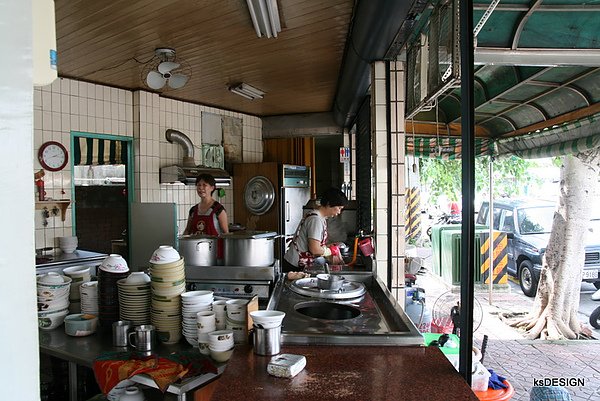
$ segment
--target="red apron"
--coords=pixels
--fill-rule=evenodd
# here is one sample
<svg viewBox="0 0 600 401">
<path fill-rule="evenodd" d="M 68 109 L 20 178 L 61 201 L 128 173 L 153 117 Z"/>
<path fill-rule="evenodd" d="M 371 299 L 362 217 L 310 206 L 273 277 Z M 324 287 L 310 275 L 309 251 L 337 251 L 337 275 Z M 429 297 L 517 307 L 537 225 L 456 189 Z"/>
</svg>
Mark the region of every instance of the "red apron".
<svg viewBox="0 0 600 401">
<path fill-rule="evenodd" d="M 305 269 L 311 267 L 315 259 L 313 254 L 309 250 L 301 252 L 298 247 L 296 242 L 298 234 L 307 217 L 318 215 L 315 213 L 310 213 L 304 217 L 299 225 L 292 241 L 292 243 L 299 255 L 298 268 Z M 322 246 L 326 246 L 328 236 L 327 227 L 325 223 L 323 233 L 323 237 L 320 244 Z"/>
<path fill-rule="evenodd" d="M 209 215 L 200 215 L 198 205 L 196 205 L 196 209 L 192 216 L 192 230 L 191 234 L 200 234 L 212 236 L 219 236 L 219 232 L 214 224 L 215 216 L 225 208 L 220 203 L 215 201 L 211 207 L 210 206 L 211 211 Z M 223 239 L 218 239 L 217 244 L 217 259 L 223 259 Z"/>
</svg>

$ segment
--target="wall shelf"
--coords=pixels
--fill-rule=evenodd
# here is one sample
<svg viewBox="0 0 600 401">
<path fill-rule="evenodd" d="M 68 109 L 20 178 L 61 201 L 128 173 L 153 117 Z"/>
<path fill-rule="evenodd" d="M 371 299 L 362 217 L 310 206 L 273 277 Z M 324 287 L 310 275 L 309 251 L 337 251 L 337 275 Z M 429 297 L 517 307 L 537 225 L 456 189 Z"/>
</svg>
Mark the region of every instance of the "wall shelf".
<svg viewBox="0 0 600 401">
<path fill-rule="evenodd" d="M 49 211 L 56 207 L 60 209 L 61 213 L 61 217 L 62 221 L 66 221 L 65 220 L 66 211 L 71 202 L 71 201 L 67 199 L 65 200 L 57 200 L 35 201 L 35 209 L 38 210 L 48 209 Z"/>
</svg>

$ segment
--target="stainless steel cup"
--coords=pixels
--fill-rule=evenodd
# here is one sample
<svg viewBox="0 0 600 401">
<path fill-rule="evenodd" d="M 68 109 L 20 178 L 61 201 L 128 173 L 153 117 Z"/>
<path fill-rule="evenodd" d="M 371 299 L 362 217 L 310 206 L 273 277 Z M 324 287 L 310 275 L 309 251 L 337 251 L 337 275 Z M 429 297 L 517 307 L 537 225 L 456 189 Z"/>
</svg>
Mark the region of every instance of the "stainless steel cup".
<svg viewBox="0 0 600 401">
<path fill-rule="evenodd" d="M 128 335 L 133 326 L 133 321 L 123 320 L 121 321 L 117 321 L 112 324 L 112 331 L 113 345 L 116 347 L 127 347 L 128 343 Z"/>
<path fill-rule="evenodd" d="M 132 332 L 130 332 L 128 336 L 129 340 L 129 344 L 138 351 L 144 353 L 152 351 L 155 345 L 155 330 L 154 326 L 150 325 L 143 325 L 139 326 L 136 326 Z"/>
<path fill-rule="evenodd" d="M 281 341 L 281 326 L 270 328 L 263 328 L 255 326 L 254 325 L 253 342 L 254 353 L 258 355 L 263 355 L 267 356 L 279 354 Z"/>
</svg>

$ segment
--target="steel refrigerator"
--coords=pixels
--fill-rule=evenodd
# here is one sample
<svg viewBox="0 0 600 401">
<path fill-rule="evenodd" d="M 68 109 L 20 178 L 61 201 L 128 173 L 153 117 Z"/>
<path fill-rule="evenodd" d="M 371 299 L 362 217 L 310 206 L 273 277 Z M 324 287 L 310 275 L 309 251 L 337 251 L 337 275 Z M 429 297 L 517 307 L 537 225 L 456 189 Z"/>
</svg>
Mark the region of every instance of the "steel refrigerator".
<svg viewBox="0 0 600 401">
<path fill-rule="evenodd" d="M 279 232 L 283 237 L 280 243 L 280 255 L 284 254 L 288 245 L 303 217 L 303 207 L 310 199 L 310 167 L 302 166 L 283 165 L 283 176 L 282 185 L 280 191 L 280 206 L 281 214 Z"/>
</svg>

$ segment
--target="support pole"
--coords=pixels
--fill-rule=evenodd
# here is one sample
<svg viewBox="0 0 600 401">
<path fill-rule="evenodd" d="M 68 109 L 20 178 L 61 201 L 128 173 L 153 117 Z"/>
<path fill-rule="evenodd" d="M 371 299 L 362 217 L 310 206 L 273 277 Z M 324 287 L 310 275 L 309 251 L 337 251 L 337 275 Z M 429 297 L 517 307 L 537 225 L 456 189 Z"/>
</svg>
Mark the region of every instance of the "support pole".
<svg viewBox="0 0 600 401">
<path fill-rule="evenodd" d="M 489 304 L 493 305 L 492 298 L 494 275 L 494 250 L 493 227 L 493 167 L 494 157 L 490 155 L 489 168 L 489 205 L 488 212 L 489 220 L 489 231 L 490 245 L 488 250 L 489 254 L 489 259 L 490 263 L 489 268 Z"/>
<path fill-rule="evenodd" d="M 473 330 L 474 276 L 474 212 L 475 164 L 474 155 L 475 151 L 474 128 L 474 51 L 473 28 L 473 0 L 460 0 L 459 6 L 460 24 L 461 112 L 462 166 L 462 196 L 461 261 L 460 343 L 459 371 L 466 381 L 471 384 Z"/>
</svg>

